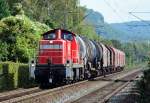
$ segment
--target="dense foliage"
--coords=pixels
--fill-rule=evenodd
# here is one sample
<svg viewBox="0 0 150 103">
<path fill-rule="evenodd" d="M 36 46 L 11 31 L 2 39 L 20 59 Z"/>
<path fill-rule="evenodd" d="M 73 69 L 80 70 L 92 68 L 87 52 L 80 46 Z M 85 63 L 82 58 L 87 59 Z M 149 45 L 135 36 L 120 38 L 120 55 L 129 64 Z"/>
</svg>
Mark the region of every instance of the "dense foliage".
<svg viewBox="0 0 150 103">
<path fill-rule="evenodd" d="M 1 6 L 0 13 L 0 19 L 3 19 L 1 18 L 6 17 L 10 15 L 9 7 L 6 1 L 7 0 L 0 0 L 0 8 Z"/>
<path fill-rule="evenodd" d="M 142 77 L 140 81 L 138 81 L 137 85 L 141 95 L 140 94 L 140 99 L 139 103 L 149 103 L 150 99 L 150 61 L 149 59 L 148 67 L 144 72 Z"/>
<path fill-rule="evenodd" d="M 0 58 L 2 60 L 10 60 L 23 62 L 27 62 L 30 57 L 33 56 L 33 53 L 37 47 L 37 43 L 40 37 L 39 33 L 40 34 L 48 30 L 49 29 L 46 25 L 36 22 L 31 21 L 30 19 L 23 15 L 15 15 L 17 16 L 12 16 L 5 18 L 0 21 L 0 40 L 1 44 L 0 48 L 2 51 Z M 5 50 L 7 51 L 4 51 Z"/>
<path fill-rule="evenodd" d="M 28 62 L 29 58 L 33 57 L 35 51 L 37 47 L 38 41 L 40 38 L 40 34 L 41 34 L 46 31 L 49 30 L 49 27 L 44 24 L 42 24 L 38 22 L 34 22 L 29 19 L 29 18 L 24 15 L 23 14 L 21 9 L 19 10 L 17 9 L 13 16 L 11 16 L 4 18 L 0 20 L 0 60 L 5 61 L 15 61 L 24 62 Z"/>
<path fill-rule="evenodd" d="M 108 43 L 111 45 L 112 45 L 117 48 L 125 52 L 126 56 L 126 62 L 127 66 L 133 66 L 138 64 L 141 63 L 148 61 L 150 52 L 149 51 L 150 47 L 149 44 L 148 44 L 145 42 L 136 42 L 138 41 L 131 42 L 123 43 L 117 40 L 110 40 L 112 41 Z"/>
<path fill-rule="evenodd" d="M 20 0 L 5 0 L 7 1 L 10 8 L 13 8 L 13 4 L 16 3 L 20 3 L 25 6 L 23 6 L 23 10 L 25 11 L 25 15 L 26 15 L 30 18 L 35 21 L 38 21 L 44 23 L 48 25 L 52 28 L 58 28 L 63 27 L 68 29 L 69 28 L 76 26 L 81 20 L 84 14 L 84 9 L 80 8 L 78 4 L 79 0 Z M 12 13 L 15 11 L 11 10 L 11 14 Z"/>
<path fill-rule="evenodd" d="M 21 0 L 23 1 L 17 0 L 5 0 L 7 1 L 3 1 L 3 6 L 5 2 L 7 5 L 6 9 L 2 13 L 3 17 L 0 21 L 0 61 L 11 61 L 28 62 L 28 61 L 34 54 L 38 45 L 38 41 L 41 36 L 39 35 L 46 31 L 50 28 L 64 28 L 72 31 L 78 34 L 87 36 L 88 38 L 93 39 L 100 40 L 99 36 L 96 35 L 95 29 L 91 26 L 87 26 L 87 25 L 84 20 L 85 18 L 85 14 L 86 8 L 78 6 L 78 0 L 62 0 L 64 1 L 56 0 Z M 9 12 L 12 16 L 6 15 L 5 15 L 5 12 Z"/>
</svg>

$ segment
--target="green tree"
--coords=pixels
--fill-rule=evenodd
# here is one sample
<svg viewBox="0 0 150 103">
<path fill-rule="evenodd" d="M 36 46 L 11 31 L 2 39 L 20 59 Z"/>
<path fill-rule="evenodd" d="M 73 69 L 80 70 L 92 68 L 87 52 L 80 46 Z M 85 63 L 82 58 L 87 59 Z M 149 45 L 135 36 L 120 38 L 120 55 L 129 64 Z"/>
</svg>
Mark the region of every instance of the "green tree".
<svg viewBox="0 0 150 103">
<path fill-rule="evenodd" d="M 0 12 L 0 19 L 3 19 L 1 18 L 6 17 L 10 15 L 9 8 L 8 4 L 7 4 L 6 0 L 0 0 L 0 9 L 1 7 Z"/>
<path fill-rule="evenodd" d="M 120 41 L 116 40 L 111 40 L 112 43 L 114 47 L 119 48 L 117 49 L 122 49 L 122 43 L 121 45 Z"/>
<path fill-rule="evenodd" d="M 32 19 L 40 22 L 45 23 L 51 27 L 54 28 L 65 28 L 69 29 L 71 27 L 75 26 L 78 22 L 80 17 L 82 16 L 79 9 L 80 9 L 79 5 L 78 4 L 79 0 L 12 0 L 7 0 L 8 3 L 10 8 L 12 9 L 15 2 L 16 3 L 21 3 L 23 6 L 23 10 L 25 11 L 25 15 L 29 16 Z M 12 11 L 12 15 L 13 13 L 15 11 Z"/>
<path fill-rule="evenodd" d="M 99 41 L 101 40 L 101 37 L 96 34 L 95 30 L 92 26 L 87 24 L 82 24 L 84 25 L 80 25 L 77 29 L 79 31 L 77 31 L 79 35 L 82 35 L 87 37 L 87 38 Z"/>
<path fill-rule="evenodd" d="M 8 59 L 8 46 L 6 42 L 4 42 L 0 41 L 0 61 L 7 61 Z"/>
<path fill-rule="evenodd" d="M 13 11 L 12 9 L 12 15 L 15 15 L 13 16 L 18 15 L 24 15 L 24 12 L 22 8 L 22 4 L 20 3 L 14 3 L 13 8 L 12 6 Z"/>
<path fill-rule="evenodd" d="M 101 42 L 109 46 L 113 46 L 112 42 L 110 40 L 102 38 Z"/>
</svg>

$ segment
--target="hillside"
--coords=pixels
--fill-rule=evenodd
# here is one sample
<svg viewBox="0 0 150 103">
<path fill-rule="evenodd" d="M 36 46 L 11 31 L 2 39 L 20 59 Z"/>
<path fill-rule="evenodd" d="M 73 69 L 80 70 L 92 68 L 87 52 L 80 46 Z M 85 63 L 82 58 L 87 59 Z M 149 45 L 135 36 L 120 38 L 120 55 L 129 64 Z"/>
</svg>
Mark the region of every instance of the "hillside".
<svg viewBox="0 0 150 103">
<path fill-rule="evenodd" d="M 110 24 L 111 26 L 117 30 L 120 30 L 126 33 L 125 38 L 122 38 L 130 41 L 137 40 L 137 41 L 139 40 L 141 41 L 150 40 L 150 34 L 149 36 L 150 30 L 150 26 L 147 24 L 150 23 L 150 21 L 147 21 L 147 23 L 139 21 L 131 21 L 133 22 L 120 23 Z"/>
<path fill-rule="evenodd" d="M 150 40 L 150 36 L 149 34 L 150 30 L 149 25 L 144 23 L 140 21 L 135 21 L 123 23 L 119 23 L 109 24 L 105 22 L 104 23 L 104 18 L 102 14 L 98 12 L 94 11 L 90 9 L 88 11 L 87 9 L 87 14 L 90 13 L 85 20 L 89 23 L 93 25 L 94 25 L 95 29 L 97 33 L 98 34 L 104 37 L 104 38 L 111 39 L 115 39 L 125 42 L 130 41 L 134 41 L 132 40 L 136 41 L 140 40 L 141 41 Z M 150 25 L 150 20 L 149 23 Z"/>
</svg>

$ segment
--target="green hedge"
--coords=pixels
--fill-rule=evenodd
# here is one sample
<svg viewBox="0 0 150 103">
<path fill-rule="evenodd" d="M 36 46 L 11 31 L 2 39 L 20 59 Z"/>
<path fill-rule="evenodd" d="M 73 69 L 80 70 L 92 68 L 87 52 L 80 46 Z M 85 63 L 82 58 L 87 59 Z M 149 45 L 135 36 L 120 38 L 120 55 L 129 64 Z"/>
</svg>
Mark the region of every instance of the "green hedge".
<svg viewBox="0 0 150 103">
<path fill-rule="evenodd" d="M 0 91 L 9 90 L 11 90 L 17 88 L 23 88 L 34 87 L 36 84 L 35 85 L 34 80 L 29 79 L 29 68 L 27 64 L 23 64 L 10 62 L 5 62 L 3 63 L 4 62 L 0 63 Z"/>
</svg>

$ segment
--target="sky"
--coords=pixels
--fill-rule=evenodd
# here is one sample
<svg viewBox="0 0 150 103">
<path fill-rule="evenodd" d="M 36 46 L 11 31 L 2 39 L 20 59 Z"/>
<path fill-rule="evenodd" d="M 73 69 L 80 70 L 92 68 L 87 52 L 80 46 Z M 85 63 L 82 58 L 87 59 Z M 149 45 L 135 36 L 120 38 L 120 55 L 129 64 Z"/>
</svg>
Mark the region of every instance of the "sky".
<svg viewBox="0 0 150 103">
<path fill-rule="evenodd" d="M 142 20 L 150 20 L 150 0 L 80 0 L 80 4 L 81 6 L 85 6 L 90 9 L 92 9 L 99 12 L 104 16 L 105 22 L 112 23 L 118 23 L 132 21 L 136 21 L 141 19 Z M 135 13 L 137 12 L 143 12 L 141 13 Z M 132 15 L 130 13 L 128 12 L 132 12 Z M 147 13 L 142 13 L 144 12 L 149 12 Z M 139 19 L 135 18 L 138 17 Z M 135 15 L 137 17 L 134 17 Z M 134 16 L 132 16 L 133 14 Z"/>
</svg>

